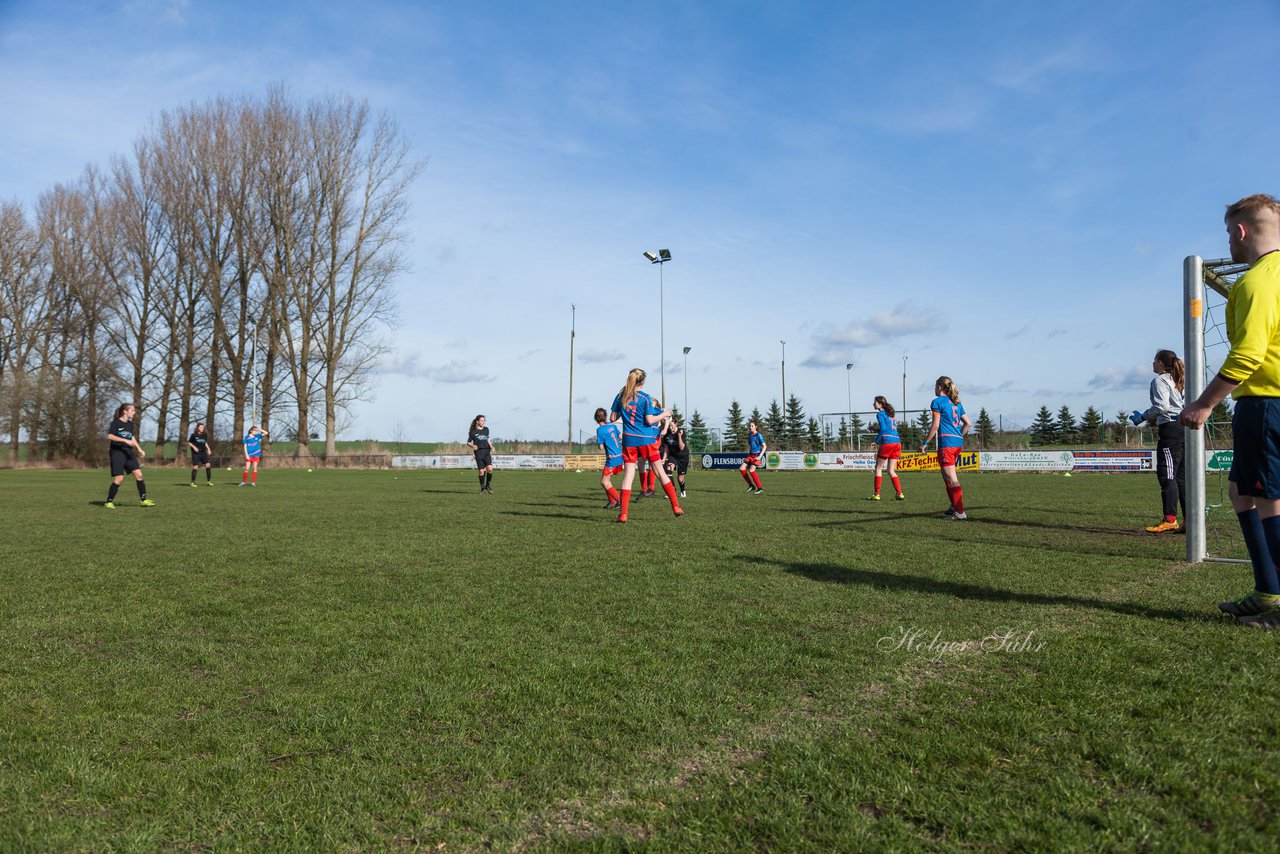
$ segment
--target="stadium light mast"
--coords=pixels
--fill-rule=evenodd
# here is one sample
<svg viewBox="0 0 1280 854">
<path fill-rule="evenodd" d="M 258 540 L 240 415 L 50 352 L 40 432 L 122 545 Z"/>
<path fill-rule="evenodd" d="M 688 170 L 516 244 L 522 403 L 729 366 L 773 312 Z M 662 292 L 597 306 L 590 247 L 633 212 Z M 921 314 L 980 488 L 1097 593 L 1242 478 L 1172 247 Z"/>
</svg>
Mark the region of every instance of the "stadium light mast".
<svg viewBox="0 0 1280 854">
<path fill-rule="evenodd" d="M 568 431 L 567 438 L 568 452 L 572 454 L 572 430 L 573 390 L 574 346 L 576 331 L 576 305 L 571 303 L 571 325 L 569 367 L 568 422 Z"/>
<path fill-rule="evenodd" d="M 668 403 L 665 392 L 665 320 L 663 266 L 666 262 L 670 261 L 672 256 L 668 249 L 659 249 L 656 254 L 651 251 L 645 251 L 642 255 L 652 263 L 659 266 L 660 276 L 660 369 L 662 403 L 665 407 Z"/>
<path fill-rule="evenodd" d="M 786 396 L 785 369 L 785 340 L 779 340 L 782 347 L 781 372 L 782 399 L 781 404 L 783 408 L 784 416 L 787 399 Z"/>
<path fill-rule="evenodd" d="M 849 416 L 848 430 L 849 440 L 849 449 L 852 450 L 852 440 L 853 436 L 852 421 L 851 384 L 851 371 L 853 363 L 846 363 L 847 383 L 847 396 Z"/>
<path fill-rule="evenodd" d="M 902 358 L 903 362 L 902 388 L 903 414 L 904 420 L 907 412 L 906 384 L 907 386 L 907 362 L 908 356 L 904 354 Z"/>
<path fill-rule="evenodd" d="M 684 417 L 686 422 L 688 422 L 690 415 L 688 407 L 688 390 L 687 373 L 688 355 L 692 348 L 688 346 L 683 347 L 684 363 L 683 371 L 684 375 Z"/>
</svg>

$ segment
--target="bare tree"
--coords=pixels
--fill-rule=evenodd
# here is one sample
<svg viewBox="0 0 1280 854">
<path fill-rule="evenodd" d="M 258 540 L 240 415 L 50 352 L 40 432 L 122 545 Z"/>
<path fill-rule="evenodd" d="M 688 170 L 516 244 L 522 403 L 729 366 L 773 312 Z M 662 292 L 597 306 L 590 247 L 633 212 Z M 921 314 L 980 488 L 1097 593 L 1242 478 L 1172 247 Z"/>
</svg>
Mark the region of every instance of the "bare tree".
<svg viewBox="0 0 1280 854">
<path fill-rule="evenodd" d="M 40 340 L 47 337 L 49 291 L 44 285 L 39 238 L 17 203 L 0 204 L 0 389 L 4 394 L 3 414 L 7 423 L 9 465 L 16 465 L 22 428 L 25 397 L 31 384 Z"/>
</svg>

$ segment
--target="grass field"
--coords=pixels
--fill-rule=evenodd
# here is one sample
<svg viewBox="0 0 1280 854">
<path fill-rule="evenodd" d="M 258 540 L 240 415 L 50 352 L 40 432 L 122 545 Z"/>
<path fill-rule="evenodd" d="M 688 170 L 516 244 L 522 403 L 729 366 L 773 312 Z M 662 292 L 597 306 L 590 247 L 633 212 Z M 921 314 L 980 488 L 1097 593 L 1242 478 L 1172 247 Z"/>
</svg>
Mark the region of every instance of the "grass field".
<svg viewBox="0 0 1280 854">
<path fill-rule="evenodd" d="M 1183 539 L 1137 534 L 1159 505 L 1152 476 L 968 475 L 963 477 L 972 523 L 943 521 L 944 495 L 936 475 L 905 475 L 906 503 L 864 501 L 870 477 L 844 474 L 765 474 L 766 495 L 747 495 L 737 473 L 694 473 L 684 519 L 673 519 L 664 499 L 640 502 L 627 527 L 612 524 L 593 474 L 497 473 L 494 496 L 479 496 L 470 472 L 267 471 L 256 488 L 238 488 L 227 471 L 213 488 L 189 489 L 183 470 L 151 471 L 147 486 L 159 506 L 143 510 L 127 481 L 117 511 L 102 509 L 108 477 L 100 472 L 0 471 L 6 513 L 0 555 L 0 850 L 294 849 L 299 850 L 557 850 L 1275 849 L 1278 636 L 1224 622 L 1214 603 L 1250 590 L 1248 568 L 1181 564 Z"/>
</svg>

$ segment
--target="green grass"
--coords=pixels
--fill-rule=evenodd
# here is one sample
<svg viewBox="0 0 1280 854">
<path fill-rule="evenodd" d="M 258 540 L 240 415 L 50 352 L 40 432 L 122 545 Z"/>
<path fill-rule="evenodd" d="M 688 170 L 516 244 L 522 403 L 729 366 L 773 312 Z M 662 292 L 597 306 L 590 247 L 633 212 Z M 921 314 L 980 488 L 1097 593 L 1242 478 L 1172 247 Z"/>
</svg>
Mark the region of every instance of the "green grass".
<svg viewBox="0 0 1280 854">
<path fill-rule="evenodd" d="M 102 509 L 108 478 L 101 472 L 0 471 L 5 516 L 0 565 L 0 850 L 294 849 L 797 850 L 1272 848 L 1276 841 L 1277 637 L 1220 620 L 1213 603 L 1251 589 L 1247 567 L 1181 564 L 1183 538 L 1135 534 L 1154 518 L 1159 496 L 1152 476 L 962 475 L 972 523 L 944 522 L 945 497 L 936 475 L 904 476 L 907 503 L 863 501 L 870 477 L 838 474 L 765 475 L 766 495 L 748 496 L 737 473 L 693 473 L 683 520 L 657 498 L 634 505 L 629 526 L 612 525 L 594 474 L 497 473 L 494 496 L 479 496 L 470 473 L 265 470 L 256 489 L 234 487 L 239 473 L 219 472 L 217 486 L 189 489 L 184 471 L 150 471 L 149 490 L 160 506 L 143 510 L 127 481 L 117 511 Z M 1015 650 L 982 640 L 1011 631 Z"/>
</svg>

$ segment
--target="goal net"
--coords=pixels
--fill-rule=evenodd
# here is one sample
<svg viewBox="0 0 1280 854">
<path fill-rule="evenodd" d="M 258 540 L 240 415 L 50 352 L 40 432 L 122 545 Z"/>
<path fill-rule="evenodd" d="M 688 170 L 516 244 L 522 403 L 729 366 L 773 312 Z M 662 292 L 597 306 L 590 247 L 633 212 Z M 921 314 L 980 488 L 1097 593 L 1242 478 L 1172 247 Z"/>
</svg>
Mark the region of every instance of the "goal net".
<svg viewBox="0 0 1280 854">
<path fill-rule="evenodd" d="M 1204 561 L 1248 561 L 1235 513 L 1228 498 L 1228 478 L 1232 457 L 1231 421 L 1226 407 L 1218 407 L 1202 430 L 1185 430 L 1186 539 L 1186 560 L 1192 563 Z M 1199 396 L 1222 364 L 1229 350 L 1225 317 L 1226 300 L 1232 285 L 1249 267 L 1226 259 L 1207 260 L 1190 255 L 1184 261 L 1184 351 L 1186 355 L 1185 399 L 1190 402 Z"/>
</svg>

